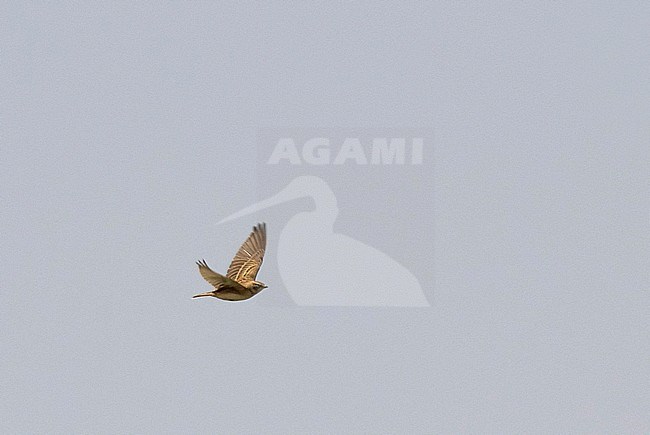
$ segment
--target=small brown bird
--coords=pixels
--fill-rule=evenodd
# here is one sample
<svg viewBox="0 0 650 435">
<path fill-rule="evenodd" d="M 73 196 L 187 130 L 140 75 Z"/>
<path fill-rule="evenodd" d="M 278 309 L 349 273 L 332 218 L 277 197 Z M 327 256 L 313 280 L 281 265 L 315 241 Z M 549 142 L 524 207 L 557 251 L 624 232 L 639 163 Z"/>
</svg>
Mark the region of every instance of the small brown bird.
<svg viewBox="0 0 650 435">
<path fill-rule="evenodd" d="M 197 263 L 201 276 L 214 287 L 213 291 L 197 294 L 192 298 L 205 297 L 215 297 L 223 300 L 234 301 L 249 299 L 268 286 L 263 283 L 255 280 L 262 263 L 266 247 L 266 223 L 261 223 L 254 227 L 250 235 L 240 248 L 229 266 L 226 276 L 214 272 L 203 259 Z"/>
</svg>

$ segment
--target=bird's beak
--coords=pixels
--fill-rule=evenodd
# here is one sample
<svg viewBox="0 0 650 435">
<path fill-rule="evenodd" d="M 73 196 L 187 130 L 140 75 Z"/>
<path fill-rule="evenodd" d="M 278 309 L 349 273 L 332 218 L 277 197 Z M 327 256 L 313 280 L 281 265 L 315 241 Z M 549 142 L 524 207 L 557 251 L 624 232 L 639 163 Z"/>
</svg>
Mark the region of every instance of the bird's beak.
<svg viewBox="0 0 650 435">
<path fill-rule="evenodd" d="M 219 221 L 218 225 L 241 217 L 246 216 L 269 207 L 276 205 L 302 197 L 307 195 L 299 189 L 297 189 L 292 183 L 274 196 L 258 202 L 235 213 Z"/>
</svg>

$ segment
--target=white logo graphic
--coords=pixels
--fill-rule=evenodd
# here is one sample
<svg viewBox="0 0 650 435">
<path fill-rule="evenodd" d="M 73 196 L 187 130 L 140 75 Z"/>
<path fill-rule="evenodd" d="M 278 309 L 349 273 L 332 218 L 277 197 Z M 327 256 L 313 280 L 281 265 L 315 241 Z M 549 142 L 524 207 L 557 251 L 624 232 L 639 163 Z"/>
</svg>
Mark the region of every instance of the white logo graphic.
<svg viewBox="0 0 650 435">
<path fill-rule="evenodd" d="M 364 142 L 360 138 L 352 137 L 345 138 L 333 159 L 330 144 L 330 139 L 325 137 L 314 137 L 304 142 L 301 153 L 299 153 L 295 140 L 290 137 L 284 137 L 279 139 L 272 153 L 267 162 L 270 165 L 275 165 L 285 162 L 295 165 L 299 165 L 303 163 L 310 165 L 326 165 L 330 164 L 337 165 L 351 164 L 364 165 L 402 165 L 406 164 L 419 165 L 423 163 L 423 138 L 415 137 L 411 139 L 410 147 L 407 152 L 407 138 L 373 138 L 364 148 Z M 365 148 L 370 148 L 369 159 Z M 407 153 L 410 158 L 407 161 Z"/>
<path fill-rule="evenodd" d="M 303 197 L 311 197 L 315 203 L 315 210 L 296 214 L 288 222 L 281 232 L 277 249 L 278 268 L 286 289 L 296 304 L 307 306 L 429 306 L 418 280 L 403 266 L 383 252 L 345 235 L 334 233 L 333 228 L 338 212 L 336 197 L 326 182 L 317 176 L 299 176 L 292 181 L 278 194 L 250 206 L 218 222 L 227 222 L 272 206 Z"/>
</svg>

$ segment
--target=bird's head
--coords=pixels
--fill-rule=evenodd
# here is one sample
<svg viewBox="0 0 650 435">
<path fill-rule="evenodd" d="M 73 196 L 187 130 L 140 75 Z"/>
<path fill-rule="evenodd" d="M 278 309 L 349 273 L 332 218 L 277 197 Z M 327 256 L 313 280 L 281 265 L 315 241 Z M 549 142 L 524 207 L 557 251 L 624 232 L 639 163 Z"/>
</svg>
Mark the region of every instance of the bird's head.
<svg viewBox="0 0 650 435">
<path fill-rule="evenodd" d="M 251 290 L 258 292 L 265 288 L 269 287 L 268 286 L 261 282 L 257 281 L 253 281 L 252 285 L 251 286 Z"/>
</svg>

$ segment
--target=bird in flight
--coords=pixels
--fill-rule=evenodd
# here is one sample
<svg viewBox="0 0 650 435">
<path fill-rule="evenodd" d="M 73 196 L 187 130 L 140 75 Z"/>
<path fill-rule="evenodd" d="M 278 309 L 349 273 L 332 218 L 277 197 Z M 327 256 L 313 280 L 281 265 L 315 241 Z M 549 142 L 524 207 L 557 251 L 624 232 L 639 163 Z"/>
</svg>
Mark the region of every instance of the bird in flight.
<svg viewBox="0 0 650 435">
<path fill-rule="evenodd" d="M 249 299 L 267 287 L 264 283 L 255 280 L 262 263 L 266 247 L 266 224 L 262 223 L 255 226 L 246 240 L 241 246 L 232 261 L 225 276 L 213 271 L 204 260 L 197 262 L 201 276 L 215 288 L 211 291 L 194 295 L 193 298 L 206 297 L 210 296 L 229 301 L 237 301 Z"/>
</svg>

